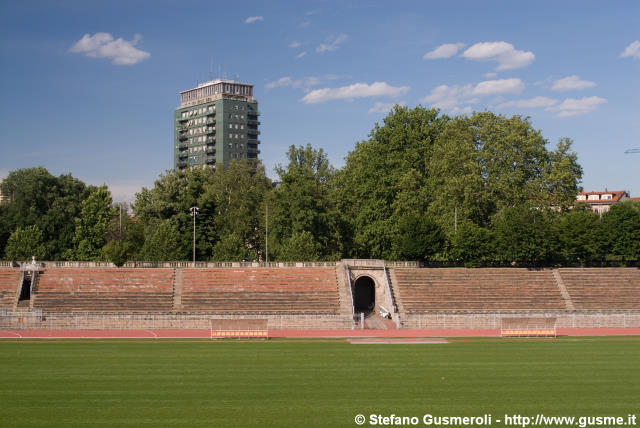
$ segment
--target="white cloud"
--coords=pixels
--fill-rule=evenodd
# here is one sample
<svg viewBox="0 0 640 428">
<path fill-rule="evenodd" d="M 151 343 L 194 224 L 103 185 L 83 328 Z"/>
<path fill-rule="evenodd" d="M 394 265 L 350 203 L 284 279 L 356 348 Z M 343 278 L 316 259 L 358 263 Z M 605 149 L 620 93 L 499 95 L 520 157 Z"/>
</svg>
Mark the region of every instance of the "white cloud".
<svg viewBox="0 0 640 428">
<path fill-rule="evenodd" d="M 387 113 L 396 105 L 402 106 L 406 106 L 406 102 L 405 101 L 401 101 L 396 103 L 392 102 L 388 103 L 381 102 L 377 102 L 370 108 L 368 112 L 371 113 Z"/>
<path fill-rule="evenodd" d="M 307 55 L 307 52 L 305 51 L 300 52 L 297 56 L 296 54 L 296 58 L 301 58 Z"/>
<path fill-rule="evenodd" d="M 591 87 L 595 87 L 596 83 L 591 81 L 581 80 L 578 75 L 573 75 L 555 81 L 552 86 L 551 89 L 555 91 L 559 91 L 580 90 Z"/>
<path fill-rule="evenodd" d="M 515 49 L 513 45 L 503 41 L 499 42 L 487 42 L 477 43 L 465 50 L 461 56 L 468 59 L 483 61 L 494 61 L 498 62 L 497 71 L 515 69 L 529 65 L 536 58 L 532 52 L 528 52 Z"/>
<path fill-rule="evenodd" d="M 495 72 L 488 72 L 490 73 L 485 73 L 484 76 L 486 78 L 493 78 L 497 77 L 497 73 Z"/>
<path fill-rule="evenodd" d="M 365 83 L 357 83 L 347 86 L 336 88 L 326 88 L 314 90 L 305 95 L 300 101 L 309 104 L 322 103 L 330 100 L 341 99 L 348 99 L 383 96 L 392 97 L 398 97 L 406 94 L 411 87 L 407 86 L 395 87 L 390 85 L 385 82 L 375 82 L 369 85 Z"/>
<path fill-rule="evenodd" d="M 483 81 L 475 85 L 470 84 L 464 85 L 452 85 L 454 86 L 442 85 L 438 86 L 433 89 L 430 94 L 420 100 L 420 101 L 441 109 L 455 111 L 461 111 L 459 106 L 462 104 L 476 104 L 480 102 L 480 97 L 492 95 L 522 92 L 525 87 L 524 83 L 518 78 L 502 79 Z"/>
<path fill-rule="evenodd" d="M 348 40 L 349 36 L 345 34 L 341 34 L 336 37 L 332 37 L 327 40 L 327 43 L 322 43 L 316 47 L 316 52 L 334 51 L 338 49 L 342 43 Z"/>
<path fill-rule="evenodd" d="M 246 24 L 250 24 L 258 21 L 262 21 L 264 20 L 263 16 L 251 16 L 247 18 L 246 18 L 244 22 Z"/>
<path fill-rule="evenodd" d="M 289 45 L 290 48 L 297 48 L 301 46 L 301 42 L 299 41 L 292 41 Z"/>
<path fill-rule="evenodd" d="M 269 82 L 265 85 L 265 88 L 270 89 L 278 87 L 289 86 L 294 87 L 298 87 L 300 80 L 296 81 L 291 78 L 292 77 L 287 76 L 279 79 L 275 81 Z"/>
<path fill-rule="evenodd" d="M 607 100 L 603 98 L 595 96 L 590 97 L 586 97 L 578 99 L 567 98 L 559 104 L 546 108 L 546 110 L 558 112 L 557 117 L 567 117 L 580 115 L 589 113 L 597 109 L 599 105 L 607 102 Z"/>
<path fill-rule="evenodd" d="M 529 108 L 547 108 L 557 104 L 558 100 L 542 96 L 538 96 L 533 98 L 504 102 L 496 107 L 500 109 L 511 107 L 522 109 Z"/>
<path fill-rule="evenodd" d="M 423 59 L 436 59 L 449 58 L 455 55 L 459 50 L 466 45 L 463 43 L 453 43 L 451 44 L 444 44 L 439 46 L 433 50 L 427 53 L 423 57 Z"/>
<path fill-rule="evenodd" d="M 320 84 L 320 79 L 314 76 L 310 76 L 304 79 L 293 79 L 289 76 L 285 76 L 275 81 L 269 82 L 265 85 L 265 88 L 272 89 L 278 87 L 283 87 L 302 88 L 300 87 L 308 88 Z"/>
<path fill-rule="evenodd" d="M 452 114 L 456 115 L 469 114 L 473 112 L 473 109 L 469 106 L 467 106 L 462 108 L 455 106 L 451 111 Z"/>
<path fill-rule="evenodd" d="M 319 78 L 312 76 L 310 76 L 305 79 L 304 80 L 303 85 L 306 87 L 316 86 L 320 84 L 321 82 Z"/>
<path fill-rule="evenodd" d="M 518 93 L 523 91 L 526 85 L 518 78 L 512 78 L 510 79 L 501 79 L 484 81 L 477 84 L 473 89 L 472 94 L 475 96 L 481 96 L 497 94 L 512 93 Z"/>
<path fill-rule="evenodd" d="M 104 33 L 100 32 L 93 35 L 86 34 L 70 48 L 70 52 L 81 53 L 85 53 L 88 57 L 97 58 L 110 58 L 114 64 L 121 65 L 133 65 L 149 57 L 151 53 L 135 48 L 135 46 L 141 39 L 141 35 L 135 35 L 132 41 L 127 41 L 121 38 L 116 39 L 109 33 Z"/>
<path fill-rule="evenodd" d="M 636 59 L 640 59 L 640 41 L 636 40 L 629 45 L 625 49 L 620 55 L 620 57 L 631 57 Z"/>
</svg>

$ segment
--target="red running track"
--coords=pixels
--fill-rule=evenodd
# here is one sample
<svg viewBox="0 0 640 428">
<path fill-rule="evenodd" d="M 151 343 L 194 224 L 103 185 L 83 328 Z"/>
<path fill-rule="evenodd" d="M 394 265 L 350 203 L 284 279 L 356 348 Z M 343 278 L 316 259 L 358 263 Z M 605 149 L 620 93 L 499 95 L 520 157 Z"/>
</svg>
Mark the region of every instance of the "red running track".
<svg viewBox="0 0 640 428">
<path fill-rule="evenodd" d="M 477 329 L 457 330 L 441 329 L 419 330 L 365 330 L 270 330 L 268 336 L 282 338 L 341 338 L 364 337 L 393 338 L 453 337 L 500 337 L 499 329 Z M 132 338 L 209 338 L 210 330 L 204 330 L 155 329 L 156 330 L 0 330 L 0 338 L 75 338 L 79 339 Z M 640 336 L 640 328 L 560 328 L 556 330 L 559 336 Z"/>
</svg>

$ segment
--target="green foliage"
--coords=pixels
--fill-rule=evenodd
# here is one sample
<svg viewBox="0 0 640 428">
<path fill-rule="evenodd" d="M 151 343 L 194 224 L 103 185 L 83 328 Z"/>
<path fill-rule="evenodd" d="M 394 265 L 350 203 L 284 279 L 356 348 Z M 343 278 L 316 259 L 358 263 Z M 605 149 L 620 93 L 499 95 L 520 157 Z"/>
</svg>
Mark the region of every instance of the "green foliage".
<svg viewBox="0 0 640 428">
<path fill-rule="evenodd" d="M 251 161 L 243 160 L 239 162 L 232 162 L 228 167 L 215 170 L 199 169 L 180 171 L 169 171 L 158 179 L 152 189 L 143 188 L 136 196 L 136 201 L 133 207 L 134 214 L 145 226 L 147 239 L 154 236 L 158 222 L 170 220 L 179 244 L 169 254 L 179 260 L 192 259 L 193 218 L 190 214 L 190 207 L 199 206 L 199 213 L 196 218 L 196 259 L 201 260 L 214 259 L 222 256 L 221 248 L 229 248 L 228 241 L 215 250 L 221 238 L 234 233 L 245 245 L 247 252 L 244 258 L 255 260 L 260 258 L 264 233 L 260 225 L 263 214 L 262 203 L 271 186 L 261 164 Z M 144 256 L 147 260 L 155 260 L 162 254 L 158 254 L 145 243 Z M 164 239 L 168 238 L 164 229 Z"/>
<path fill-rule="evenodd" d="M 257 260 L 261 258 L 263 252 L 264 232 L 263 228 L 265 211 L 263 207 L 263 202 L 271 188 L 271 183 L 265 174 L 264 167 L 259 163 L 244 160 L 237 162 L 231 162 L 227 168 L 218 170 L 205 185 L 203 194 L 197 202 L 201 212 L 197 219 L 197 235 L 201 235 L 199 243 L 204 241 L 212 249 L 205 256 L 214 260 L 222 260 L 226 254 L 234 260 Z"/>
<path fill-rule="evenodd" d="M 200 199 L 205 194 L 205 185 L 213 180 L 214 171 L 207 169 L 192 169 L 194 170 L 178 171 L 174 170 L 168 171 L 158 179 L 152 189 L 143 188 L 140 193 L 136 194 L 136 200 L 133 206 L 134 217 L 141 221 L 147 229 L 154 229 L 157 222 L 163 220 L 171 220 L 177 229 L 177 236 L 181 247 L 189 252 L 183 255 L 184 259 L 191 258 L 192 247 L 193 219 L 190 214 L 189 207 L 196 206 L 200 207 L 200 212 L 197 218 L 198 228 L 209 229 L 215 217 L 215 208 L 208 205 L 199 205 Z M 213 246 L 212 237 L 205 233 L 198 233 L 197 238 L 197 259 L 209 258 Z M 149 236 L 154 232 L 147 230 L 145 235 Z"/>
<path fill-rule="evenodd" d="M 239 234 L 234 233 L 223 236 L 216 244 L 213 250 L 212 260 L 219 261 L 245 261 L 250 260 L 251 254 L 245 242 Z"/>
<path fill-rule="evenodd" d="M 123 266 L 131 257 L 135 252 L 132 242 L 124 241 L 112 240 L 107 243 L 103 248 L 104 257 L 118 267 Z"/>
<path fill-rule="evenodd" d="M 552 232 L 551 222 L 549 218 L 549 213 L 527 204 L 505 208 L 495 216 L 493 229 L 495 238 L 496 254 L 496 259 L 501 262 L 521 264 L 539 264 L 551 261 L 555 255 L 554 251 L 556 247 L 555 237 Z"/>
<path fill-rule="evenodd" d="M 24 228 L 19 228 L 11 234 L 6 245 L 5 252 L 5 257 L 7 260 L 20 261 L 30 261 L 33 255 L 38 260 L 44 259 L 46 254 L 46 249 L 43 240 L 43 232 L 36 226 L 28 226 Z"/>
<path fill-rule="evenodd" d="M 393 242 L 398 230 L 397 225 L 401 217 L 426 211 L 432 193 L 426 184 L 428 164 L 431 158 L 434 143 L 449 118 L 439 116 L 438 110 L 424 108 L 419 106 L 413 109 L 396 106 L 390 114 L 384 118 L 382 126 L 376 124 L 368 140 L 357 143 L 355 149 L 348 154 L 344 168 L 337 172 L 332 196 L 345 224 L 343 231 L 346 248 L 344 252 L 353 257 L 389 258 L 393 256 Z"/>
<path fill-rule="evenodd" d="M 73 259 L 85 261 L 99 261 L 104 259 L 102 249 L 106 243 L 107 235 L 112 218 L 116 213 L 115 209 L 112 205 L 112 199 L 109 191 L 105 185 L 94 190 L 88 198 L 82 202 L 81 216 L 75 219 L 76 230 L 73 240 L 75 247 L 71 255 Z"/>
<path fill-rule="evenodd" d="M 565 261 L 571 264 L 582 264 L 601 259 L 604 251 L 605 239 L 599 215 L 593 212 L 587 207 L 578 207 L 566 213 L 565 213 L 557 219 L 556 226 L 560 252 Z"/>
<path fill-rule="evenodd" d="M 628 201 L 613 205 L 610 210 L 602 216 L 602 228 L 606 237 L 606 246 L 610 254 L 617 258 L 624 260 L 640 260 L 640 202 Z"/>
<path fill-rule="evenodd" d="M 463 261 L 466 267 L 479 267 L 484 263 L 494 261 L 494 244 L 491 230 L 487 228 L 479 226 L 474 223 L 466 220 L 458 225 L 457 233 L 452 236 L 451 241 L 450 255 L 453 260 Z"/>
<path fill-rule="evenodd" d="M 459 221 L 469 220 L 480 226 L 488 226 L 493 215 L 502 209 L 527 203 L 536 206 L 547 206 L 551 203 L 566 210 L 575 199 L 583 169 L 577 164 L 577 156 L 571 150 L 571 139 L 561 139 L 555 152 L 547 152 L 546 142 L 540 131 L 534 129 L 528 119 L 517 116 L 509 118 L 489 112 L 481 112 L 468 117 L 460 116 L 448 122 L 437 140 L 429 166 L 429 179 L 433 200 L 428 211 L 450 235 L 453 230 L 453 213 L 457 206 Z"/>
<path fill-rule="evenodd" d="M 308 258 L 336 259 L 341 256 L 341 248 L 339 216 L 330 199 L 329 188 L 334 171 L 329 163 L 326 155 L 322 149 L 315 150 L 308 144 L 304 147 L 290 146 L 287 156 L 289 161 L 287 166 L 278 165 L 276 169 L 281 181 L 280 186 L 274 190 L 272 197 L 268 202 L 269 208 L 270 250 L 276 260 L 312 260 Z M 293 253 L 297 249 L 303 250 L 299 253 Z M 309 254 L 305 250 L 312 250 Z"/>
<path fill-rule="evenodd" d="M 140 254 L 142 259 L 146 261 L 177 261 L 186 260 L 187 250 L 183 247 L 178 228 L 172 220 L 156 220 L 149 228 L 150 232 L 145 241 Z"/>
<path fill-rule="evenodd" d="M 442 250 L 445 241 L 445 237 L 441 229 L 432 219 L 425 215 L 411 215 L 406 217 L 401 218 L 398 225 L 398 234 L 393 244 L 394 248 L 395 257 L 404 260 L 426 260 Z"/>
<path fill-rule="evenodd" d="M 576 197 L 580 190 L 578 184 L 582 176 L 583 171 L 581 166 L 577 163 L 577 154 L 571 151 L 572 140 L 568 138 L 560 138 L 555 151 L 549 152 L 550 164 L 543 173 L 543 179 L 550 195 L 549 202 L 565 211 L 574 205 Z"/>
<path fill-rule="evenodd" d="M 82 201 L 88 197 L 92 189 L 70 175 L 53 176 L 43 167 L 13 170 L 2 183 L 2 193 L 9 198 L 10 202 L 0 207 L 0 254 L 13 230 L 33 225 L 37 225 L 43 233 L 43 244 L 45 248 L 45 254 L 43 258 L 50 260 L 62 260 L 64 252 L 73 247 L 74 225 L 74 219 L 80 215 Z"/>
<path fill-rule="evenodd" d="M 298 231 L 300 232 L 295 232 L 280 246 L 278 254 L 278 259 L 284 261 L 298 261 L 302 260 L 309 261 L 315 261 L 319 259 L 320 250 L 321 250 L 320 246 L 314 239 L 313 235 L 307 231 Z"/>
</svg>

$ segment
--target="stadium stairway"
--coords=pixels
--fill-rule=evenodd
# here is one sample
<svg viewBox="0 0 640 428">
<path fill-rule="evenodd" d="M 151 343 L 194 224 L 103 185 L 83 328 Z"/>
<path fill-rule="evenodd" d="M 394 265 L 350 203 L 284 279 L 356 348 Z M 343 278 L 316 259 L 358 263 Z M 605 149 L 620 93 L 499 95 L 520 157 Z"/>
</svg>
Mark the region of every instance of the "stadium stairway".
<svg viewBox="0 0 640 428">
<path fill-rule="evenodd" d="M 173 297 L 172 312 L 180 312 L 182 309 L 182 300 L 183 278 L 183 269 L 174 269 L 173 292 Z"/>
<path fill-rule="evenodd" d="M 351 299 L 351 294 L 349 290 L 350 284 L 347 284 L 346 271 L 344 263 L 339 263 L 336 268 L 336 273 L 338 289 L 339 298 L 340 302 L 339 305 L 339 310 L 341 314 L 349 315 L 353 315 L 353 303 Z"/>
</svg>

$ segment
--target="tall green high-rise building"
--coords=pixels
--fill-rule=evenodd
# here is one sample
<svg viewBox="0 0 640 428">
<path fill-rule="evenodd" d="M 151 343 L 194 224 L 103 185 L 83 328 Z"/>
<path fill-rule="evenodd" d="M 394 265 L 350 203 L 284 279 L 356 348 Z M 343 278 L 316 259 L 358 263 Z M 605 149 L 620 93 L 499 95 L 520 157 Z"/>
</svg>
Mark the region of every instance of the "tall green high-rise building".
<svg viewBox="0 0 640 428">
<path fill-rule="evenodd" d="M 214 168 L 227 164 L 234 159 L 256 159 L 259 153 L 258 104 L 253 98 L 253 85 L 227 80 L 217 79 L 200 84 L 195 88 L 180 92 L 181 100 L 180 107 L 174 111 L 174 168 L 181 169 L 196 167 L 205 168 Z"/>
</svg>

